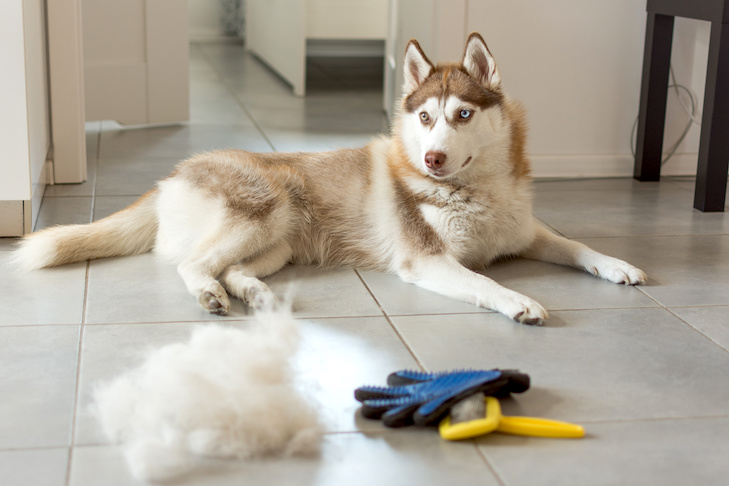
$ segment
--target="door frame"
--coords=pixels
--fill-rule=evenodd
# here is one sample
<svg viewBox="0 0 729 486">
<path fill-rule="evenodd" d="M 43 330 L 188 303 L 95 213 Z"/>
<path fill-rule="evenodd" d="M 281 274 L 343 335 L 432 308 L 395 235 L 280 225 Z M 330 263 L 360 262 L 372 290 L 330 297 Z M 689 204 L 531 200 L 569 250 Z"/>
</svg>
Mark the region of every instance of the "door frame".
<svg viewBox="0 0 729 486">
<path fill-rule="evenodd" d="M 84 82 L 83 71 L 83 45 L 81 0 L 54 0 L 46 2 L 48 45 L 48 56 L 53 168 L 53 179 L 55 183 L 80 183 L 87 179 Z"/>
</svg>

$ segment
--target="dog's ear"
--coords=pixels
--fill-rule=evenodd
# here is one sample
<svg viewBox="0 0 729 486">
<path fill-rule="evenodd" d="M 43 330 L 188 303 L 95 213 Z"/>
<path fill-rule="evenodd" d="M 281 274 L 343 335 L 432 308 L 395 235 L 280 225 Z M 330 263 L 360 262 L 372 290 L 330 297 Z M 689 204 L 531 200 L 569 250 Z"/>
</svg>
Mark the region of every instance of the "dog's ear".
<svg viewBox="0 0 729 486">
<path fill-rule="evenodd" d="M 499 89 L 501 84 L 501 77 L 497 66 L 484 40 L 479 34 L 474 32 L 469 36 L 463 57 L 462 64 L 468 73 L 487 87 L 488 89 L 495 90 Z"/>
<path fill-rule="evenodd" d="M 410 93 L 416 89 L 426 78 L 430 73 L 433 68 L 433 66 L 429 59 L 426 57 L 417 41 L 413 39 L 409 41 L 406 49 L 404 61 L 404 77 L 403 92 Z"/>
</svg>

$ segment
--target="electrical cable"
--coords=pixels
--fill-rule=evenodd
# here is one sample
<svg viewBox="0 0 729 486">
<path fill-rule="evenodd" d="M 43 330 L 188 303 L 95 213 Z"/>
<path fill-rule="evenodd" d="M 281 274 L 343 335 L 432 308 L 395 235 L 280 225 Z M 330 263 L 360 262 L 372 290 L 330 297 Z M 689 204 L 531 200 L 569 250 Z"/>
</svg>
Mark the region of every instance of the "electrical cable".
<svg viewBox="0 0 729 486">
<path fill-rule="evenodd" d="M 693 123 L 701 125 L 700 119 L 696 115 L 696 101 L 692 92 L 685 86 L 677 84 L 672 65 L 670 69 L 671 84 L 667 87 L 673 88 L 675 92 L 680 105 L 689 118 L 687 123 L 682 133 L 674 144 L 669 149 L 666 156 L 661 162 L 662 166 L 674 155 L 679 146 L 686 137 Z M 638 117 L 636 117 L 631 133 L 630 142 L 631 152 L 634 158 L 636 153 L 635 140 L 638 122 Z M 680 94 L 680 89 L 684 90 L 688 96 L 690 101 L 690 110 L 685 104 Z"/>
</svg>

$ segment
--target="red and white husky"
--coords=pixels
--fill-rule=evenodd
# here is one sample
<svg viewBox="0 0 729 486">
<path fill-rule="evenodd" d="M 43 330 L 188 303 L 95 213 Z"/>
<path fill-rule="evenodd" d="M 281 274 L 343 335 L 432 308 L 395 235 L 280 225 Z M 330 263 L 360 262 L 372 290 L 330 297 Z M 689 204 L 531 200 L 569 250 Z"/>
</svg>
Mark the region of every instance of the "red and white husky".
<svg viewBox="0 0 729 486">
<path fill-rule="evenodd" d="M 254 307 L 265 306 L 274 299 L 271 290 L 261 280 L 289 263 L 350 266 L 395 273 L 406 282 L 498 312 L 525 324 L 541 324 L 549 315 L 540 304 L 474 271 L 502 256 L 520 256 L 576 267 L 613 282 L 632 285 L 646 282 L 645 273 L 625 262 L 599 253 L 548 231 L 533 218 L 530 167 L 525 151 L 525 124 L 522 109 L 502 91 L 500 73 L 481 35 L 470 35 L 461 63 L 433 65 L 413 39 L 407 46 L 404 64 L 404 94 L 391 137 L 381 137 L 362 148 L 319 153 L 252 153 L 240 150 L 213 151 L 184 160 L 171 174 L 132 206 L 92 224 L 52 227 L 22 239 L 15 260 L 25 268 L 40 268 L 97 258 L 143 253 L 152 250 L 175 263 L 187 288 L 211 314 L 227 313 L 230 293 Z"/>
</svg>

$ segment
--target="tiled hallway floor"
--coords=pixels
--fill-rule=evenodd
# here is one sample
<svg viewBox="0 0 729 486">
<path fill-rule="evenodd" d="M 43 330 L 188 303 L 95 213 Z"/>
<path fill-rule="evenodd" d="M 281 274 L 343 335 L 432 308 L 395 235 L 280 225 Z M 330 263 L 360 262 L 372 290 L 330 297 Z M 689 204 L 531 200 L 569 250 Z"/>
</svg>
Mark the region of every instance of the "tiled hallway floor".
<svg viewBox="0 0 729 486">
<path fill-rule="evenodd" d="M 321 457 L 229 463 L 180 483 L 199 485 L 431 485 L 454 484 L 517 486 L 552 485 L 723 485 L 729 477 L 729 214 L 702 214 L 692 209 L 693 180 L 668 178 L 659 183 L 639 183 L 629 179 L 535 182 L 536 215 L 554 230 L 643 268 L 651 279 L 644 287 L 624 287 L 601 281 L 575 270 L 521 259 L 493 265 L 484 272 L 507 286 L 537 299 L 552 313 L 544 327 L 522 326 L 496 314 L 426 292 L 386 275 L 349 269 L 288 268 L 267 280 L 276 291 L 285 292 L 289 281 L 296 280 L 295 312 L 302 320 L 303 344 L 295 364 L 320 401 L 328 432 Z M 245 327 L 248 314 L 239 301 L 225 319 L 205 314 L 186 291 L 174 268 L 149 255 L 101 260 L 23 274 L 2 266 L 0 293 L 0 486 L 106 486 L 134 484 L 118 449 L 105 441 L 88 410 L 92 388 L 140 363 L 149 348 L 186 339 L 194 326 L 210 321 Z M 310 62 L 310 95 L 301 99 L 237 45 L 197 45 L 191 49 L 192 122 L 178 126 L 122 128 L 110 122 L 88 124 L 89 181 L 81 185 L 48 187 L 38 227 L 96 220 L 131 203 L 191 152 L 235 146 L 252 150 L 316 150 L 363 143 L 388 127 L 381 108 L 380 62 Z M 353 389 L 364 384 L 383 384 L 388 372 L 407 367 L 440 370 L 462 367 L 519 369 L 532 375 L 532 390 L 502 402 L 505 414 L 538 416 L 580 423 L 588 430 L 584 440 L 537 439 L 494 434 L 462 443 L 444 443 L 434 430 L 387 429 L 358 415 Z M 0 266 L 8 259 L 13 240 L 0 238 Z"/>
</svg>

